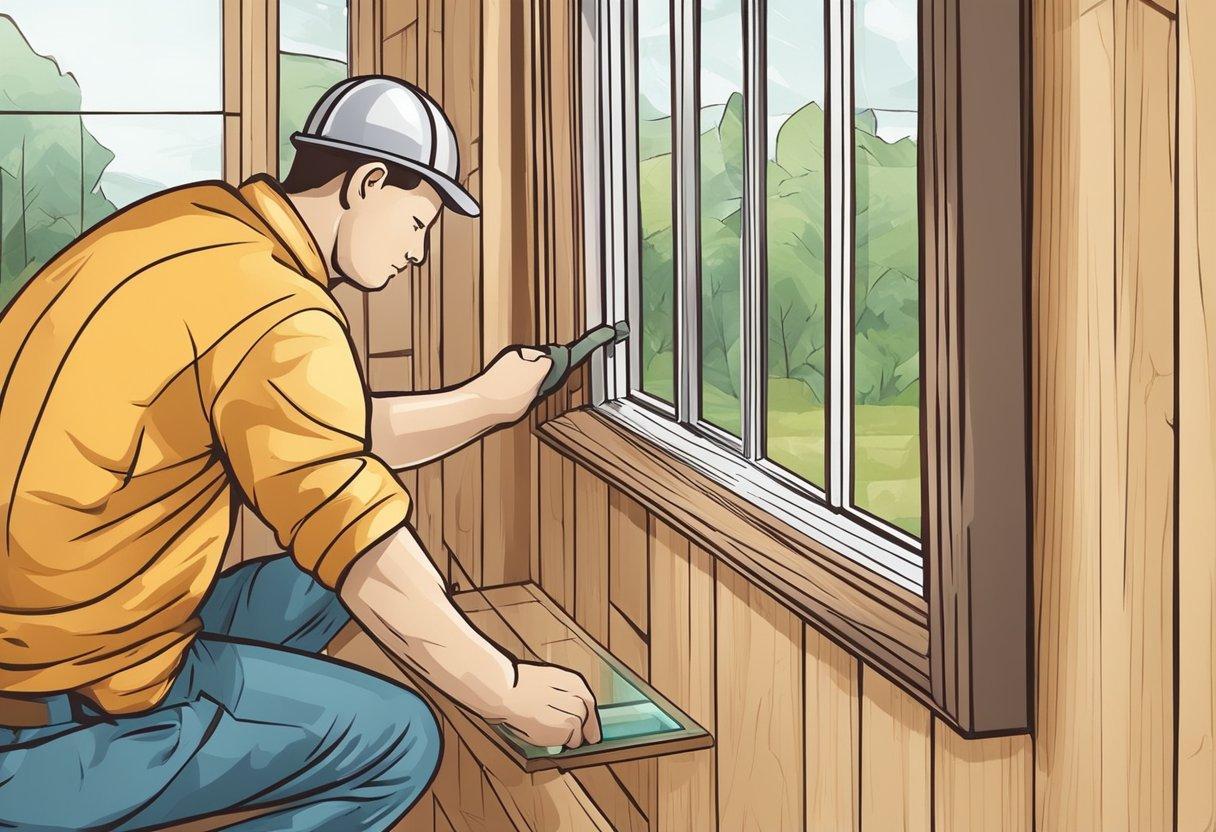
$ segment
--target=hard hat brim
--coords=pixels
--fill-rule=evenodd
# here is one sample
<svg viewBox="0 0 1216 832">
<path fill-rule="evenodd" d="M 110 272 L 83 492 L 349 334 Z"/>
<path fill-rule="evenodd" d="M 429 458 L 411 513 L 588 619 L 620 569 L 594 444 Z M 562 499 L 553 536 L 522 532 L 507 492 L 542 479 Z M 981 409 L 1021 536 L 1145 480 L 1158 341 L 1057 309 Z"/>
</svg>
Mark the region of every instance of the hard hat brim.
<svg viewBox="0 0 1216 832">
<path fill-rule="evenodd" d="M 443 173 L 419 162 L 381 150 L 339 140 L 313 136 L 296 131 L 290 138 L 294 145 L 305 144 L 353 153 L 386 161 L 416 172 L 434 187 L 447 207 L 465 216 L 476 217 L 480 215 L 480 207 L 476 200 L 457 182 Z"/>
</svg>

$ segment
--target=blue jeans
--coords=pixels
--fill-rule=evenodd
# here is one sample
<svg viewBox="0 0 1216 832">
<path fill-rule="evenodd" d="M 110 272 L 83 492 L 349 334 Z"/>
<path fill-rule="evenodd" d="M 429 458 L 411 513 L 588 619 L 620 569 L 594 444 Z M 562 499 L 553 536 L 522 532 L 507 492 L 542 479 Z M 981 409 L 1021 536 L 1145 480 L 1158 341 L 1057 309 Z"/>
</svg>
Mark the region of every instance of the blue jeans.
<svg viewBox="0 0 1216 832">
<path fill-rule="evenodd" d="M 145 713 L 116 717 L 99 713 L 79 696 L 51 697 L 51 726 L 0 730 L 0 830 L 141 830 L 227 811 L 277 807 L 229 829 L 251 832 L 323 830 L 387 830 L 410 808 L 433 777 L 441 754 L 441 738 L 434 716 L 419 696 L 377 675 L 316 655 L 350 618 L 338 598 L 284 557 L 245 563 L 221 576 L 202 608 L 203 633 L 193 643 L 177 680 L 161 704 Z"/>
</svg>

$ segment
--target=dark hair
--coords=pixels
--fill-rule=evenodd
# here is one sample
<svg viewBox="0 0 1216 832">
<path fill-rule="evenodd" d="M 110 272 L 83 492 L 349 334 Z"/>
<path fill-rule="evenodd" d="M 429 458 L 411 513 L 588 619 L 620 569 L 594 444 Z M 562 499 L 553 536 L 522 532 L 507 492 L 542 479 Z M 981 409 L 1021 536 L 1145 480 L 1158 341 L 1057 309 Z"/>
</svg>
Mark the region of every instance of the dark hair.
<svg viewBox="0 0 1216 832">
<path fill-rule="evenodd" d="M 420 184 L 422 177 L 416 172 L 397 164 L 366 155 L 307 144 L 298 144 L 289 174 L 281 181 L 285 193 L 296 194 L 323 186 L 337 177 L 346 175 L 368 162 L 380 162 L 387 166 L 388 172 L 385 184 L 407 190 L 412 190 Z"/>
</svg>

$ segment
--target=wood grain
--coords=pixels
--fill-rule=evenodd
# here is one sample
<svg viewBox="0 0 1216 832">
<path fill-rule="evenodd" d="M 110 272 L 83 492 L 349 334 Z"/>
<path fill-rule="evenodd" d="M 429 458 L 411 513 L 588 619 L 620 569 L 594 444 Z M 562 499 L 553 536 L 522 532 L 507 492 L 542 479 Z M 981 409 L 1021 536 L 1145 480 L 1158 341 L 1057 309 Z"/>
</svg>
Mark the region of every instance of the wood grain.
<svg viewBox="0 0 1216 832">
<path fill-rule="evenodd" d="M 941 721 L 934 721 L 934 779 L 935 832 L 1022 832 L 1033 828 L 1032 748 L 1029 736 L 1003 737 L 966 741 Z"/>
<path fill-rule="evenodd" d="M 604 645 L 608 642 L 609 537 L 608 533 L 609 497 L 607 484 L 582 466 L 576 466 L 574 493 L 576 525 L 573 564 L 575 584 L 574 617 L 591 636 Z"/>
<path fill-rule="evenodd" d="M 720 564 L 717 571 L 716 624 L 718 650 L 716 663 L 717 697 L 716 733 L 719 829 L 798 829 L 803 823 L 804 768 L 802 740 L 803 714 L 801 666 L 802 652 L 802 624 L 791 612 L 735 570 Z"/>
<path fill-rule="evenodd" d="M 628 618 L 629 622 L 644 636 L 649 631 L 649 538 L 647 512 L 638 502 L 616 489 L 609 489 L 609 597 L 613 606 Z"/>
<path fill-rule="evenodd" d="M 482 179 L 481 237 L 483 250 L 481 345 L 483 364 L 488 364 L 505 346 L 534 342 L 533 232 L 536 226 L 532 212 L 533 174 L 529 157 L 532 145 L 531 120 L 531 4 L 498 0 L 482 0 L 482 12 L 480 169 L 489 172 Z M 531 532 L 529 474 L 532 462 L 528 424 L 522 423 L 490 435 L 483 441 L 484 501 L 484 525 L 483 562 L 492 566 L 495 582 L 521 581 L 530 577 Z"/>
<path fill-rule="evenodd" d="M 1113 3 L 1102 2 L 1080 17 L 1077 3 L 1042 0 L 1035 5 L 1035 37 L 1043 39 L 1035 54 L 1035 118 L 1042 138 L 1033 146 L 1036 204 L 1032 297 L 1035 361 L 1034 424 L 1037 713 L 1036 758 L 1036 827 L 1043 829 L 1101 829 L 1101 717 L 1099 472 L 1101 402 L 1093 392 L 1102 377 L 1100 338 L 1093 337 L 1112 317 L 1099 315 L 1100 295 L 1112 292 L 1099 281 L 1114 274 L 1114 217 Z"/>
<path fill-rule="evenodd" d="M 805 755 L 806 765 L 805 804 L 807 832 L 860 832 L 861 728 L 859 687 L 860 665 L 854 657 L 808 626 L 805 631 L 804 669 L 805 677 Z"/>
<path fill-rule="evenodd" d="M 865 667 L 862 673 L 861 704 L 861 828 L 913 832 L 929 832 L 932 811 L 931 718 L 928 710 L 880 674 Z"/>
<path fill-rule="evenodd" d="M 544 442 L 584 464 L 622 493 L 643 504 L 648 511 L 678 529 L 693 542 L 747 572 L 794 609 L 848 642 L 854 650 L 897 671 L 928 700 L 928 621 L 924 599 L 879 579 L 841 556 L 835 555 L 716 483 L 688 468 L 656 445 L 588 410 L 569 412 L 544 424 L 537 431 Z"/>
<path fill-rule="evenodd" d="M 1177 610 L 1178 620 L 1177 667 L 1179 691 L 1177 718 L 1177 828 L 1186 832 L 1216 829 L 1216 615 L 1216 514 L 1212 508 L 1216 503 L 1216 305 L 1205 301 L 1216 291 L 1209 265 L 1216 256 L 1216 210 L 1211 198 L 1216 191 L 1216 58 L 1216 4 L 1182 0 L 1179 21 L 1179 295 L 1179 409 Z"/>
<path fill-rule="evenodd" d="M 713 559 L 665 523 L 651 519 L 650 576 L 652 592 L 650 647 L 651 683 L 709 731 L 715 731 L 714 612 L 715 592 Z M 659 759 L 657 763 L 657 798 L 654 820 L 657 830 L 715 830 L 717 825 L 715 757 L 713 749 Z"/>
</svg>

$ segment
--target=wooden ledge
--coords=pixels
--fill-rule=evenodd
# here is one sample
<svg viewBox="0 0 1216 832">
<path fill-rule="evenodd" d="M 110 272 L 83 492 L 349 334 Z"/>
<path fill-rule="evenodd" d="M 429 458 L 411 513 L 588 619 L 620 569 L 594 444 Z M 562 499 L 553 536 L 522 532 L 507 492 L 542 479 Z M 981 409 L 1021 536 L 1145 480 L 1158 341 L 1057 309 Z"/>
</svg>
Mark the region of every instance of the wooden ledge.
<svg viewBox="0 0 1216 832">
<path fill-rule="evenodd" d="M 533 584 L 525 583 L 456 593 L 452 599 L 478 630 L 519 660 L 554 664 L 579 672 L 589 685 L 603 714 L 640 704 L 657 706 L 673 725 L 660 732 L 630 740 L 605 738 L 603 743 L 564 751 L 560 754 L 532 756 L 483 719 L 463 709 L 409 667 L 395 662 L 398 673 L 423 690 L 465 741 L 482 748 L 479 758 L 484 765 L 490 755 L 501 763 L 509 760 L 521 770 L 530 773 L 556 769 L 563 771 L 652 758 L 712 747 L 714 739 L 696 722 L 600 646 Z M 362 654 L 356 663 L 379 670 L 383 661 Z M 348 660 L 353 658 L 348 647 L 340 647 L 333 655 Z"/>
<path fill-rule="evenodd" d="M 729 562 L 823 632 L 853 651 L 926 704 L 934 706 L 929 677 L 929 631 L 926 599 L 877 575 L 828 548 L 682 462 L 667 450 L 591 409 L 577 409 L 544 422 L 534 429 L 540 440 L 588 468 L 710 552 Z"/>
</svg>

